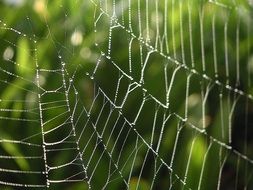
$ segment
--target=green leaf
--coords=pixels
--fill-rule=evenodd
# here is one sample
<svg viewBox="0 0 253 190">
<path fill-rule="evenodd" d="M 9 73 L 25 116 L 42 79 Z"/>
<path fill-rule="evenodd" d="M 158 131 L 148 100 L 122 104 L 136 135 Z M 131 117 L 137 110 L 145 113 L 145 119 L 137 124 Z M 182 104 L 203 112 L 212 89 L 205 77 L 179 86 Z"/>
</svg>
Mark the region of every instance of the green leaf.
<svg viewBox="0 0 253 190">
<path fill-rule="evenodd" d="M 23 37 L 19 39 L 18 44 L 16 63 L 17 63 L 17 73 L 21 76 L 23 76 L 27 78 L 32 78 L 30 77 L 34 76 L 35 68 L 35 64 L 33 59 L 30 53 L 30 49 L 28 39 Z"/>
<path fill-rule="evenodd" d="M 7 143 L 1 143 L 2 148 L 9 154 L 7 155 L 16 156 L 20 157 L 19 159 L 15 159 L 15 161 L 19 167 L 19 168 L 23 170 L 27 170 L 29 169 L 29 165 L 26 159 L 21 157 L 23 157 L 25 156 L 23 155 L 22 154 L 19 150 L 16 144 L 5 142 Z"/>
<path fill-rule="evenodd" d="M 134 177 L 130 180 L 130 184 L 129 189 L 132 190 L 145 190 L 150 189 L 150 186 L 148 182 L 143 179 L 138 180 L 138 178 L 136 177 Z"/>
</svg>

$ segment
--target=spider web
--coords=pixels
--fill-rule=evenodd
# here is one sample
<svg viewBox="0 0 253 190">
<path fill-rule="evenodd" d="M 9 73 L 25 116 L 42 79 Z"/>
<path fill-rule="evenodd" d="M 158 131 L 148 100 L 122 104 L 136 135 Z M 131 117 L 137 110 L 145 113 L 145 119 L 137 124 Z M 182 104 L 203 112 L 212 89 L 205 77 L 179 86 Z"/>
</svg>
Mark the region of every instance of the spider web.
<svg viewBox="0 0 253 190">
<path fill-rule="evenodd" d="M 200 1 L 150 0 L 140 1 L 92 0 L 90 1 L 76 1 L 72 4 L 62 1 L 49 2 L 43 1 L 33 1 L 35 9 L 42 18 L 25 15 L 20 24 L 10 23 L 4 18 L 0 19 L 0 32 L 2 59 L 0 65 L 0 83 L 1 87 L 0 116 L 0 183 L 3 188 L 16 189 L 39 188 L 57 189 L 61 188 L 90 189 L 252 189 L 253 156 L 250 148 L 252 141 L 250 137 L 252 130 L 252 32 L 252 9 L 250 1 Z M 57 7 L 60 17 L 55 18 L 56 27 L 51 25 L 49 12 L 51 6 Z M 87 27 L 87 32 L 93 37 L 82 42 L 82 36 L 86 37 L 81 27 Z M 45 32 L 38 31 L 35 23 L 43 24 Z M 84 46 L 89 40 L 94 42 L 92 47 Z M 92 23 L 86 22 L 85 18 L 93 16 Z M 73 15 L 78 11 L 78 19 Z"/>
</svg>

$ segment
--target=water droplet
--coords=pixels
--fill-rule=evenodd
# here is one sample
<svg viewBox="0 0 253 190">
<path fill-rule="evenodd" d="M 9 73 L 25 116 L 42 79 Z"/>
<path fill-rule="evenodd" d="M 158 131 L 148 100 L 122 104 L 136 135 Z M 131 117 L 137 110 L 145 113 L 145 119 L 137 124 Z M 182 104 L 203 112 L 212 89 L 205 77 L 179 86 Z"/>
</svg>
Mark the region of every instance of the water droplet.
<svg viewBox="0 0 253 190">
<path fill-rule="evenodd" d="M 194 69 L 190 70 L 195 74 L 198 72 Z"/>
<path fill-rule="evenodd" d="M 227 89 L 231 89 L 231 86 L 227 85 L 226 86 Z"/>
<path fill-rule="evenodd" d="M 220 82 L 217 80 L 214 82 L 218 85 L 220 85 Z"/>
</svg>

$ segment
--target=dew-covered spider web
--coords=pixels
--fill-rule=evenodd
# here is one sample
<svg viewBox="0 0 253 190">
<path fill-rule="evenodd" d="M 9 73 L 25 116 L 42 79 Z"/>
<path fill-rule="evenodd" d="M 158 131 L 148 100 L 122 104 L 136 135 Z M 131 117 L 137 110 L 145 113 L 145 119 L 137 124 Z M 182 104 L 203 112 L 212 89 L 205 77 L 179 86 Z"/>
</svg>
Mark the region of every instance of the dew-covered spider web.
<svg viewBox="0 0 253 190">
<path fill-rule="evenodd" d="M 167 189 L 174 190 L 253 189 L 253 183 L 253 48 L 253 2 L 249 0 L 85 0 L 66 1 L 62 0 L 48 1 L 44 0 L 24 1 L 15 1 L 7 0 L 0 3 L 0 155 L 0 189 Z"/>
</svg>

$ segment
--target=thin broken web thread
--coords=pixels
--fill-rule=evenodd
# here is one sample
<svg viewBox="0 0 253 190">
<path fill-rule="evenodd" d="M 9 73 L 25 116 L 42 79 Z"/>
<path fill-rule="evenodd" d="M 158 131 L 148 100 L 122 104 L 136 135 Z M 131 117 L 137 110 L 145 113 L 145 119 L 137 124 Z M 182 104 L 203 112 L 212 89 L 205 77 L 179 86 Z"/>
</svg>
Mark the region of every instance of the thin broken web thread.
<svg viewBox="0 0 253 190">
<path fill-rule="evenodd" d="M 61 59 L 61 58 L 60 54 L 59 56 L 61 67 L 63 67 L 58 70 L 52 70 L 40 69 L 42 70 L 37 69 L 37 71 L 54 73 L 52 74 L 57 75 L 62 75 L 62 78 L 61 85 L 58 89 L 54 90 L 46 90 L 42 88 L 39 87 L 41 86 L 37 84 L 37 88 L 38 86 L 42 91 L 42 95 L 58 93 L 65 95 L 65 100 L 57 100 L 53 102 L 47 102 L 39 103 L 39 110 L 43 110 L 40 105 L 47 105 L 47 104 L 60 102 L 65 104 L 61 104 L 60 106 L 66 106 L 68 109 L 66 110 L 69 110 L 68 100 L 68 93 L 69 93 L 66 89 L 65 77 L 64 73 L 67 71 L 64 68 L 64 63 Z M 129 122 L 129 125 L 135 125 L 136 121 L 137 121 L 142 108 L 146 102 L 147 101 L 151 98 L 151 99 L 155 100 L 156 104 L 157 104 L 166 108 L 164 109 L 168 109 L 168 105 L 163 106 L 161 102 L 157 101 L 152 95 L 147 92 L 149 91 L 143 88 L 142 89 L 144 93 L 143 103 L 141 104 L 140 111 L 136 116 L 136 117 L 133 122 L 134 123 Z M 115 100 L 114 101 L 110 100 L 106 94 L 101 88 L 98 89 L 99 93 L 96 94 L 102 94 L 102 97 L 108 101 L 109 101 L 112 106 L 116 109 L 121 109 L 123 106 L 124 102 L 123 101 L 122 105 L 118 106 L 115 104 Z M 100 138 L 101 138 L 98 132 L 96 132 L 96 128 L 94 128 L 95 135 L 97 135 L 98 141 L 102 143 L 104 147 L 104 151 L 108 154 L 111 159 L 110 158 L 110 163 L 113 162 L 112 156 L 111 156 L 109 152 L 107 152 L 107 148 L 106 144 L 102 142 Z M 143 82 L 141 79 L 140 82 L 131 83 L 129 88 L 129 92 L 126 94 L 126 98 L 130 92 L 134 91 L 134 89 L 138 88 L 142 85 L 139 84 Z M 65 165 L 53 167 L 48 166 L 45 162 L 46 173 L 48 172 L 47 170 L 51 170 L 66 166 L 72 163 L 68 163 Z M 72 181 L 68 178 L 60 180 L 54 181 L 56 180 L 53 180 L 47 179 L 49 184 L 47 185 L 50 185 L 50 183 L 59 183 L 67 181 Z M 42 126 L 49 123 L 53 120 L 56 119 L 62 115 L 56 115 L 56 116 L 47 121 L 42 122 Z M 154 151 L 150 145 L 148 144 L 150 143 L 145 143 L 145 141 L 142 136 L 143 135 L 138 135 L 144 142 L 144 147 L 145 145 L 149 148 L 147 149 L 150 150 Z M 243 159 L 245 159 L 251 163 L 253 161 L 249 159 L 243 155 L 238 152 L 234 152 L 239 154 L 237 155 Z M 125 76 L 131 79 L 132 78 L 128 75 L 124 73 L 120 75 L 118 84 L 120 87 L 120 79 L 124 77 Z M 206 132 L 202 130 L 199 130 L 199 128 L 194 126 L 190 124 L 190 125 L 194 130 L 199 131 L 200 131 L 200 133 L 206 134 Z M 175 113 L 171 113 L 180 119 L 183 123 L 186 122 L 185 119 Z M 231 149 L 231 147 L 226 145 L 222 142 L 219 142 L 220 146 L 229 149 Z M 124 179 L 123 175 L 122 175 L 120 170 L 119 169 L 119 173 L 121 177 L 126 185 L 129 184 L 129 180 L 127 184 L 127 182 Z M 169 167 L 167 168 L 172 171 L 170 172 L 174 171 L 170 168 L 173 166 L 173 159 L 171 159 L 171 162 Z M 70 113 L 70 122 L 68 122 L 73 124 L 71 120 L 72 116 L 75 112 L 73 110 L 71 115 Z M 178 128 L 178 136 L 179 134 L 182 126 L 179 123 Z M 96 72 L 95 72 L 89 77 L 93 79 L 95 76 Z M 175 71 L 175 73 L 181 68 L 180 63 L 179 65 Z M 7 183 L 4 185 L 14 185 L 18 186 L 18 184 L 12 183 L 7 184 Z M 141 148 L 138 144 L 138 137 L 136 140 L 137 148 Z M 159 139 L 162 139 L 163 132 L 161 130 L 160 134 L 160 138 Z M 44 152 L 48 151 L 54 151 L 54 149 L 47 149 L 49 150 L 44 150 Z M 55 142 L 57 143 L 61 143 L 66 142 L 66 138 L 61 142 Z M 70 86 L 68 88 L 69 90 L 71 85 L 71 80 L 75 79 L 74 77 L 68 82 L 70 82 Z M 185 177 L 184 181 L 178 177 L 178 179 L 185 183 L 186 178 Z M 68 135 L 72 135 L 72 131 L 74 136 L 74 128 L 72 128 L 71 134 Z M 46 136 L 46 132 L 42 132 L 42 136 Z M 159 151 L 159 146 L 156 147 L 158 147 L 156 151 L 154 153 L 160 152 Z M 89 116 L 89 112 L 85 111 L 84 111 L 87 116 Z M 214 142 L 217 142 L 217 140 L 212 138 L 213 137 L 209 137 L 209 138 L 214 140 Z M 21 90 L 29 91 L 31 90 L 23 88 Z M 95 97 L 92 104 L 93 106 L 94 100 L 95 102 L 97 96 L 95 96 Z M 6 109 L 2 109 L 2 111 L 11 111 Z M 91 162 L 92 156 L 91 156 L 88 161 L 89 164 L 90 160 Z M 52 130 L 54 130 L 58 127 L 62 127 L 59 124 L 58 126 Z M 25 186 L 29 187 L 29 185 L 28 184 L 24 184 L 24 188 Z M 117 99 L 117 93 L 115 93 L 115 99 Z M 66 114 L 70 111 L 65 111 L 67 112 L 63 112 L 63 114 Z M 19 143 L 23 144 L 23 142 L 21 141 L 16 141 Z M 84 166 L 84 170 L 79 172 L 85 172 L 86 170 Z M 48 108 L 44 108 L 47 109 L 51 109 L 55 107 L 50 107 Z M 163 161 L 161 162 L 165 165 L 168 165 Z M 114 167 L 118 168 L 117 163 Z M 107 54 L 102 53 L 102 57 L 103 56 Z M 12 120 L 12 118 L 7 118 L 8 120 Z M 50 143 L 46 144 L 44 141 L 45 145 L 50 145 Z M 112 18 L 111 20 L 113 23 L 113 19 L 115 19 L 116 18 Z M 28 144 L 26 145 L 33 146 L 32 144 Z M 71 148 L 78 149 L 77 147 L 73 147 Z M 14 75 L 15 77 L 19 77 L 18 75 Z M 15 141 L 11 141 L 9 142 L 15 143 Z M 209 147 L 211 147 L 212 143 L 211 144 L 210 142 Z M 94 169 L 92 173 L 92 175 L 95 171 L 95 169 Z M 111 62 L 115 65 L 116 67 L 116 63 Z M 149 94 L 146 98 L 146 93 Z M 87 181 L 91 181 L 92 178 L 91 178 Z M 119 66 L 116 68 L 120 70 Z M 77 92 L 74 90 L 72 90 L 72 92 Z M 78 105 L 76 101 L 75 106 Z M 97 121 L 100 120 L 98 116 Z M 139 180 L 141 177 L 141 175 L 139 175 Z M 63 92 L 60 91 L 64 88 Z M 28 137 L 27 136 L 26 140 L 30 138 Z M 33 92 L 31 93 L 35 94 L 37 93 Z M 103 107 L 106 103 L 103 103 Z M 28 122 L 32 122 L 29 119 Z M 154 135 L 154 132 L 152 132 L 152 135 Z M 77 142 L 80 140 L 74 140 Z M 129 175 L 129 179 L 130 179 L 131 175 Z M 92 109 L 91 105 L 90 111 Z M 176 147 L 176 142 L 175 144 L 175 149 Z M 143 165 L 144 167 L 145 163 L 145 161 Z M 172 187 L 172 182 L 170 187 Z M 201 182 L 199 186 L 200 188 L 201 184 Z M 12 110 L 15 111 L 19 111 L 17 110 Z M 160 145 L 160 140 L 159 141 L 158 145 L 159 143 Z M 65 148 L 61 149 L 64 150 Z M 96 149 L 95 147 L 94 152 Z M 40 119 L 43 120 L 43 118 Z M 45 177 L 48 178 L 48 176 Z M 98 63 L 100 62 L 99 60 Z M 147 65 L 147 60 L 146 63 Z M 38 75 L 37 76 L 39 79 Z M 35 82 L 30 82 L 33 83 Z M 74 86 L 73 87 L 75 90 Z M 36 109 L 38 108 L 33 108 Z M 28 120 L 23 120 L 26 121 Z M 46 159 L 45 157 L 44 160 Z M 33 173 L 32 171 L 31 174 Z M 35 184 L 34 187 L 36 186 Z"/>
</svg>

